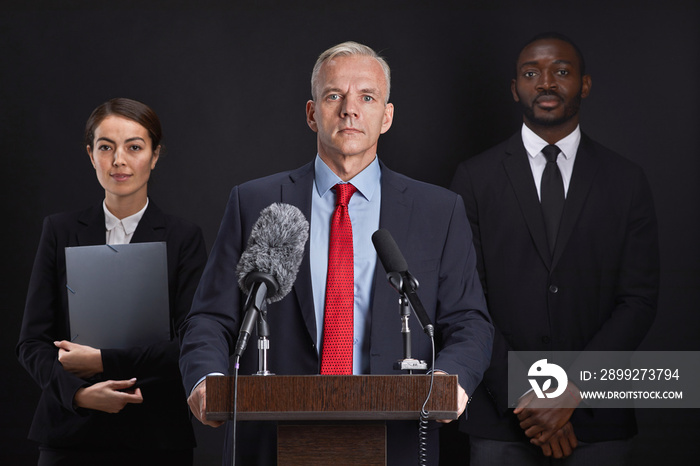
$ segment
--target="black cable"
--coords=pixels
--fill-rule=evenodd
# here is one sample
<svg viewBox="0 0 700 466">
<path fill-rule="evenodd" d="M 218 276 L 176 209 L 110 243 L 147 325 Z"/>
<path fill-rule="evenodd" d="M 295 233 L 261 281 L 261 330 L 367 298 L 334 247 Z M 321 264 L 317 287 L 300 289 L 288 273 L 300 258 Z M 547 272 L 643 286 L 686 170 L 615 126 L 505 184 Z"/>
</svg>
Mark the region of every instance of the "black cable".
<svg viewBox="0 0 700 466">
<path fill-rule="evenodd" d="M 435 357 L 435 348 L 434 337 L 430 334 L 430 338 L 432 350 L 431 376 L 429 390 L 420 412 L 420 417 L 418 433 L 419 447 L 419 465 L 423 466 L 427 464 L 427 445 L 428 419 L 429 413 L 426 408 L 432 394 L 435 371 L 434 373 Z"/>
<path fill-rule="evenodd" d="M 239 361 L 239 356 L 237 356 L 235 360 L 234 369 L 234 385 L 233 408 L 233 413 L 232 420 L 233 424 L 232 433 L 232 466 L 235 466 L 236 458 L 236 438 L 237 424 L 236 420 L 237 414 L 237 395 L 238 383 Z"/>
</svg>

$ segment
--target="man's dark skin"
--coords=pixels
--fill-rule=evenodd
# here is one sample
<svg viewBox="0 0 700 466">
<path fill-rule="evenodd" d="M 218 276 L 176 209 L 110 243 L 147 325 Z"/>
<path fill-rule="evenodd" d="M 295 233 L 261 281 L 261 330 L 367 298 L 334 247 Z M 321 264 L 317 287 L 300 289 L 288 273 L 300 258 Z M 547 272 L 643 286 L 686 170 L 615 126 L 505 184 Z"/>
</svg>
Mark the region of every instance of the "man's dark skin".
<svg viewBox="0 0 700 466">
<path fill-rule="evenodd" d="M 579 110 L 581 99 L 588 97 L 591 86 L 591 77 L 582 73 L 581 59 L 572 45 L 560 39 L 542 39 L 527 45 L 520 53 L 516 67 L 516 78 L 512 80 L 511 89 L 514 100 L 522 105 L 524 124 L 549 144 L 554 144 L 574 131 L 579 123 Z M 557 399 L 538 399 L 532 391 L 521 398 L 514 412 L 520 422 L 520 426 L 533 444 L 541 447 L 544 455 L 559 458 L 569 456 L 578 444 L 570 420 L 575 408 L 557 407 Z M 577 387 L 569 382 L 567 389 L 578 405 L 580 397 Z"/>
<path fill-rule="evenodd" d="M 511 89 L 514 100 L 523 106 L 524 115 L 523 119 L 526 126 L 550 144 L 554 144 L 572 132 L 579 123 L 579 111 L 580 101 L 588 96 L 591 86 L 591 76 L 582 74 L 580 60 L 573 45 L 558 39 L 542 39 L 527 45 L 520 53 L 516 67 L 516 78 L 512 80 Z"/>
</svg>

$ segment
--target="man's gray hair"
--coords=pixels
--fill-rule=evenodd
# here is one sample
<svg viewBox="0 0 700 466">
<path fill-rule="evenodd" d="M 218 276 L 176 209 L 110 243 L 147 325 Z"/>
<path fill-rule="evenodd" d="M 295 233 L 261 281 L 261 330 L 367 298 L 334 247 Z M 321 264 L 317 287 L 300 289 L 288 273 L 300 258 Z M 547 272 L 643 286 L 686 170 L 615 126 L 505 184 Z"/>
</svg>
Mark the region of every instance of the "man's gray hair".
<svg viewBox="0 0 700 466">
<path fill-rule="evenodd" d="M 356 56 L 367 56 L 376 59 L 382 67 L 385 76 L 386 84 L 386 95 L 385 104 L 389 102 L 390 86 L 390 67 L 384 58 L 379 55 L 371 48 L 365 45 L 351 41 L 347 41 L 332 47 L 320 54 L 313 69 L 311 79 L 311 93 L 315 102 L 317 98 L 316 88 L 318 83 L 318 77 L 321 67 L 324 63 L 337 57 L 358 55 Z"/>
</svg>

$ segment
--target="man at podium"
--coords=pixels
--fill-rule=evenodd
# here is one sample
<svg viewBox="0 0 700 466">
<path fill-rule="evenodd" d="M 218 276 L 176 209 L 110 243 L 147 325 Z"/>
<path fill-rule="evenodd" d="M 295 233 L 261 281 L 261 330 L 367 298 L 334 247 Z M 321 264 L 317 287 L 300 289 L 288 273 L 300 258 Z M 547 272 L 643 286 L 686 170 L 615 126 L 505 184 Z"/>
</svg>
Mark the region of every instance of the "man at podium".
<svg viewBox="0 0 700 466">
<path fill-rule="evenodd" d="M 396 292 L 388 284 L 372 243 L 372 234 L 381 227 L 391 233 L 420 286 L 419 294 L 436 333 L 435 371 L 458 375 L 460 414 L 490 361 L 493 332 L 476 268 L 470 229 L 461 197 L 442 188 L 413 180 L 388 169 L 377 157 L 378 137 L 390 129 L 395 108 L 389 101 L 390 71 L 386 61 L 365 45 L 347 41 L 321 53 L 311 76 L 312 99 L 306 103 L 307 124 L 317 135 L 317 154 L 313 161 L 298 169 L 245 183 L 232 190 L 217 239 L 182 331 L 180 366 L 191 409 L 200 422 L 216 427 L 222 423 L 206 419 L 205 376 L 226 373 L 243 317 L 244 296 L 238 289 L 236 267 L 261 210 L 275 202 L 297 206 L 310 223 L 310 232 L 293 289 L 283 299 L 267 306 L 271 345 L 268 355 L 272 371 L 279 375 L 326 374 L 398 374 L 393 365 L 403 354 Z M 276 464 L 275 424 L 243 422 L 238 425 L 237 464 Z M 387 426 L 387 461 L 393 465 L 415 464 L 418 457 L 417 421 L 388 421 Z M 431 340 L 420 332 L 412 332 L 413 357 L 431 361 Z M 258 353 L 250 348 L 240 359 L 240 375 L 256 372 Z M 427 446 L 430 464 L 438 464 L 438 429 L 429 430 Z M 231 448 L 227 445 L 224 464 L 230 464 Z"/>
</svg>

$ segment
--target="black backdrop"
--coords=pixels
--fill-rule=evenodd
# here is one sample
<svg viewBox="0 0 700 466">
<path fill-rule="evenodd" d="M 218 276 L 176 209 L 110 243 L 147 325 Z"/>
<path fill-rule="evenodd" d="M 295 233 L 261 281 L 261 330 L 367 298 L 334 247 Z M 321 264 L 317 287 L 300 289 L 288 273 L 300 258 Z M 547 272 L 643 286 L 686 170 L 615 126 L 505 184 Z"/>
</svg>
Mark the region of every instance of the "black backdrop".
<svg viewBox="0 0 700 466">
<path fill-rule="evenodd" d="M 29 275 L 44 215 L 87 206 L 103 197 L 82 143 L 82 127 L 92 108 L 112 97 L 123 96 L 145 101 L 159 113 L 164 127 L 167 156 L 159 162 L 149 194 L 164 210 L 195 221 L 203 228 L 208 247 L 212 246 L 230 187 L 246 180 L 301 165 L 315 155 L 315 137 L 305 124 L 304 107 L 309 95 L 309 75 L 317 54 L 344 39 L 363 42 L 384 53 L 393 68 L 392 101 L 396 107 L 394 126 L 381 140 L 378 153 L 388 166 L 415 178 L 446 186 L 458 162 L 505 139 L 520 126 L 520 115 L 511 98 L 509 88 L 516 54 L 521 44 L 536 32 L 553 29 L 570 35 L 583 49 L 593 81 L 592 94 L 583 104 L 582 127 L 589 135 L 640 164 L 650 179 L 659 216 L 663 272 L 658 317 L 642 348 L 648 350 L 700 350 L 700 299 L 699 131 L 700 11 L 697 0 L 584 1 L 488 0 L 453 2 L 407 0 L 399 2 L 263 1 L 108 1 L 102 2 L 48 1 L 36 6 L 27 1 L 5 0 L 0 8 L 0 122 L 2 250 L 0 282 L 2 286 L 0 369 L 4 377 L 0 418 L 0 464 L 35 464 L 36 446 L 25 439 L 39 391 L 14 357 Z M 635 440 L 636 464 L 686 464 L 698 455 L 699 410 L 656 409 L 639 411 L 640 433 Z M 197 464 L 218 464 L 222 431 L 198 428 Z"/>
</svg>

